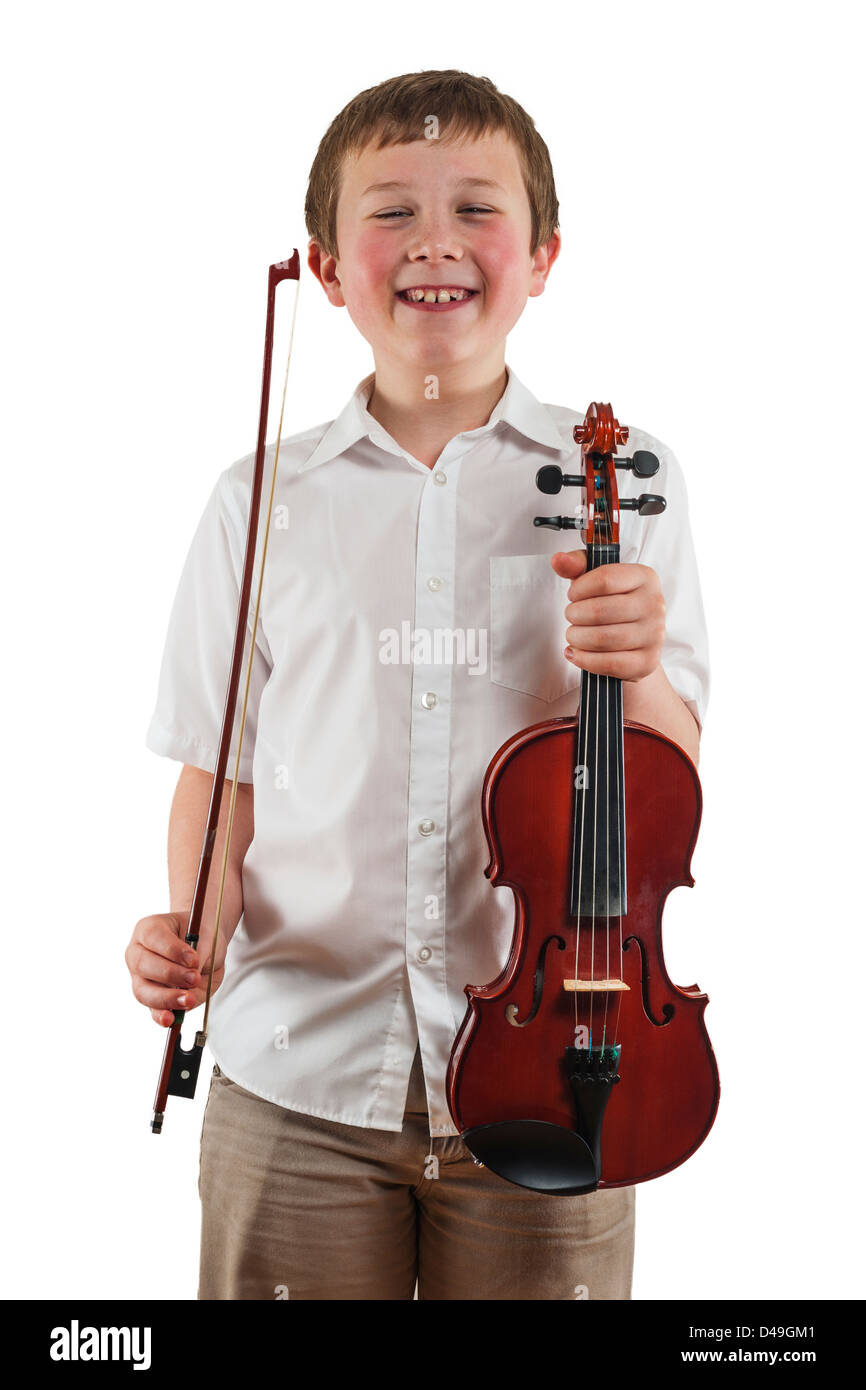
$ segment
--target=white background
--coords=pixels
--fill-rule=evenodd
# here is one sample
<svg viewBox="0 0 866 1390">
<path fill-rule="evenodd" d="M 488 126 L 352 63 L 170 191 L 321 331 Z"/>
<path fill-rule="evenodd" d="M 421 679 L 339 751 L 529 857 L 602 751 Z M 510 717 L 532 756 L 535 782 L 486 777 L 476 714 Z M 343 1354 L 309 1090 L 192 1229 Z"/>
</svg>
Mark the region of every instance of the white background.
<svg viewBox="0 0 866 1390">
<path fill-rule="evenodd" d="M 165 831 L 177 766 L 144 750 L 168 613 L 192 531 L 218 472 L 254 447 L 267 264 L 305 246 L 304 184 L 320 135 L 354 93 L 400 72 L 453 66 L 490 77 L 528 109 L 550 147 L 561 201 L 564 250 L 542 299 L 531 301 L 509 343 L 508 361 L 540 399 L 581 409 L 599 397 L 674 448 L 685 471 L 712 646 L 713 685 L 701 760 L 706 812 L 693 864 L 696 888 L 677 890 L 665 909 L 666 954 L 673 979 L 709 991 L 708 1025 L 723 1076 L 720 1115 L 706 1145 L 677 1172 L 639 1188 L 634 1298 L 862 1298 L 861 886 L 859 722 L 862 505 L 862 123 L 857 6 L 837 3 L 607 4 L 304 7 L 283 3 L 78 4 L 28 4 L 6 20 L 0 85 L 3 131 L 3 525 L 5 800 L 3 1083 L 4 1296 L 193 1299 L 198 1259 L 197 1141 L 209 1067 L 195 1105 L 172 1099 L 161 1140 L 148 1130 L 164 1035 L 132 998 L 122 954 L 136 918 L 166 908 Z M 332 418 L 372 364 L 366 344 L 305 273 L 289 392 L 288 433 Z"/>
</svg>

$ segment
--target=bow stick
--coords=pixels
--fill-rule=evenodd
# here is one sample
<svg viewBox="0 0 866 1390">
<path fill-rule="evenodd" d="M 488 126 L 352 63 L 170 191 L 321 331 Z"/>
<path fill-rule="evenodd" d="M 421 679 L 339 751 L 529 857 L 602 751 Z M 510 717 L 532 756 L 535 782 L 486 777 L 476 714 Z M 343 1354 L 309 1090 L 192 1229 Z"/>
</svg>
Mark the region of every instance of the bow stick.
<svg viewBox="0 0 866 1390">
<path fill-rule="evenodd" d="M 194 949 L 198 940 L 218 827 L 225 775 L 229 756 L 246 636 L 262 493 L 273 349 L 276 286 L 288 278 L 300 282 L 299 253 L 295 249 L 290 259 L 269 266 L 266 325 L 260 411 L 246 544 L 235 634 L 218 750 L 203 842 L 185 940 Z M 204 1020 L 191 1048 L 183 1049 L 180 1036 L 186 1010 L 176 1010 L 167 1037 L 151 1123 L 152 1133 L 161 1134 L 167 1096 L 194 1097 L 207 1030 L 220 920 L 238 785 L 241 755 L 275 487 L 298 296 L 295 292 L 287 359 L 252 626 L 234 768 L 208 972 Z"/>
</svg>

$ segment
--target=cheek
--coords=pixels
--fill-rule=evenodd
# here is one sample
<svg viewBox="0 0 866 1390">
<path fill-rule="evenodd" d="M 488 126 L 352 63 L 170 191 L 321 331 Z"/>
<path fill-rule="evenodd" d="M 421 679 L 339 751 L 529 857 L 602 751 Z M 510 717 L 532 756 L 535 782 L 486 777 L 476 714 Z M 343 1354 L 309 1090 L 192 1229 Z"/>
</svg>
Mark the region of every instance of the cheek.
<svg viewBox="0 0 866 1390">
<path fill-rule="evenodd" d="M 522 302 L 528 281 L 529 268 L 528 241 L 515 235 L 513 230 L 504 227 L 498 230 L 491 229 L 490 234 L 485 239 L 483 251 L 479 248 L 479 260 L 482 271 L 493 289 L 497 300 L 508 302 L 513 300 Z"/>
<path fill-rule="evenodd" d="M 339 242 L 345 267 L 350 267 L 347 278 L 343 278 L 343 296 L 351 319 L 362 335 L 367 336 L 380 317 L 382 310 L 382 296 L 392 275 L 393 251 L 387 244 L 387 238 L 378 229 L 365 227 L 354 231 Z"/>
<path fill-rule="evenodd" d="M 392 274 L 394 257 L 393 240 L 374 226 L 363 228 L 353 239 L 351 250 L 351 258 L 357 283 L 363 284 L 366 289 L 381 288 Z"/>
</svg>

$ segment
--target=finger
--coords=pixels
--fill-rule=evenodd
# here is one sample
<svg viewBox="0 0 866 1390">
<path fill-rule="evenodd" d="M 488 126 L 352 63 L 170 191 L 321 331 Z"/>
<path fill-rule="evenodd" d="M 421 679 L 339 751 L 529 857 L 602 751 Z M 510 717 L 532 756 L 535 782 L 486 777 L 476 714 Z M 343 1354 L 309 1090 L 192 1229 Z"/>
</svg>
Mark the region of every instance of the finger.
<svg viewBox="0 0 866 1390">
<path fill-rule="evenodd" d="M 133 974 L 156 984 L 172 986 L 179 989 L 201 986 L 202 976 L 200 971 L 181 964 L 177 964 L 143 947 L 138 947 Z"/>
<path fill-rule="evenodd" d="M 557 574 L 564 578 L 574 579 L 585 572 L 587 563 L 586 551 L 582 549 L 577 549 L 569 552 L 558 552 L 551 557 L 551 564 Z"/>
<path fill-rule="evenodd" d="M 646 606 L 642 599 L 640 590 L 629 593 L 582 598 L 568 604 L 564 610 L 566 618 L 573 625 L 586 627 L 638 622 L 646 618 Z"/>
<path fill-rule="evenodd" d="M 585 652 L 599 653 L 604 652 L 647 651 L 654 645 L 651 640 L 652 633 L 646 624 L 632 623 L 624 623 L 620 625 L 588 628 L 577 626 L 570 626 L 566 631 L 566 641 L 573 651 L 579 649 Z"/>
<path fill-rule="evenodd" d="M 161 1026 L 165 1028 L 170 1027 L 174 1021 L 174 1013 L 166 1010 L 159 1010 L 151 1009 L 152 1018 Z"/>
<path fill-rule="evenodd" d="M 650 674 L 657 664 L 648 657 L 645 649 L 616 652 L 593 652 L 569 646 L 564 650 L 567 659 L 584 671 L 628 681 L 637 681 Z"/>
<path fill-rule="evenodd" d="M 203 937 L 199 942 L 200 970 L 202 977 L 206 979 L 209 972 L 212 946 L 212 942 Z M 215 957 L 215 969 L 221 967 L 225 960 L 227 945 L 222 933 L 219 933 Z"/>
<path fill-rule="evenodd" d="M 587 598 L 601 595 L 631 592 L 648 584 L 650 572 L 647 567 L 634 564 L 616 563 L 604 565 L 581 574 L 572 580 L 569 590 L 569 599 Z"/>
<path fill-rule="evenodd" d="M 185 1011 L 195 1006 L 195 990 L 180 990 L 160 985 L 135 975 L 132 981 L 132 991 L 135 998 L 152 1011 L 160 1013 L 170 1010 L 180 1010 Z M 200 995 L 204 998 L 204 990 Z"/>
<path fill-rule="evenodd" d="M 195 949 L 184 941 L 186 931 L 187 919 L 183 914 L 168 913 L 155 915 L 143 918 L 136 926 L 133 936 L 133 940 L 146 948 L 179 964 L 187 964 L 195 967 L 199 964 Z"/>
<path fill-rule="evenodd" d="M 207 984 L 206 979 L 201 986 L 186 990 L 183 996 L 184 1002 L 178 1006 L 188 1012 L 198 1007 L 204 1003 L 207 996 Z M 220 967 L 214 970 L 212 993 L 216 991 L 221 983 L 224 976 L 224 969 Z"/>
</svg>

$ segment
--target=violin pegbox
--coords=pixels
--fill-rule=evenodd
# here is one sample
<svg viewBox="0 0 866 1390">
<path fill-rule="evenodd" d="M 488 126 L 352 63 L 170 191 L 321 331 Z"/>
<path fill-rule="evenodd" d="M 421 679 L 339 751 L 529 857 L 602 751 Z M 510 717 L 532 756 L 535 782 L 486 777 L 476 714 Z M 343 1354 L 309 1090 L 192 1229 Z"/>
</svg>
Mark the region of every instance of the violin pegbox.
<svg viewBox="0 0 866 1390">
<path fill-rule="evenodd" d="M 636 510 L 643 516 L 660 514 L 666 507 L 665 499 L 655 494 L 642 494 L 636 498 L 619 499 L 615 469 L 628 469 L 641 478 L 653 477 L 659 467 L 659 460 L 649 451 L 639 450 L 630 458 L 616 458 L 616 449 L 628 442 L 628 427 L 620 425 L 613 414 L 611 404 L 590 403 L 583 423 L 573 428 L 574 441 L 581 446 L 582 473 L 564 473 L 557 465 L 547 465 L 537 471 L 536 486 L 545 495 L 557 495 L 564 487 L 579 486 L 586 490 L 586 507 L 575 508 L 576 516 L 534 517 L 534 526 L 555 529 L 575 529 L 584 531 L 587 546 L 619 546 L 619 518 L 621 510 Z"/>
</svg>

